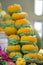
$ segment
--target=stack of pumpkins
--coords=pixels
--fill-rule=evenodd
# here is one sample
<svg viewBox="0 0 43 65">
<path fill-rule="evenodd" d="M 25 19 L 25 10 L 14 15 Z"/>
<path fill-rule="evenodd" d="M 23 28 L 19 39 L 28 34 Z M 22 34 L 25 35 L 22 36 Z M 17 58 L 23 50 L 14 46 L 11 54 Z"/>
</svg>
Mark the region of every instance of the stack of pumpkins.
<svg viewBox="0 0 43 65">
<path fill-rule="evenodd" d="M 40 43 L 37 43 L 41 39 L 38 38 L 39 36 L 38 36 L 38 33 L 33 29 L 33 27 L 31 26 L 30 22 L 27 20 L 27 13 L 26 12 L 22 12 L 22 7 L 19 4 L 13 4 L 13 5 L 10 5 L 8 6 L 7 11 L 8 11 L 8 14 L 5 14 L 3 18 L 3 22 L 0 22 L 0 31 L 4 31 L 8 35 L 8 45 L 7 47 L 6 50 L 9 53 L 9 56 L 12 60 L 17 60 L 18 58 L 22 58 L 23 57 L 25 60 L 28 60 L 28 61 L 42 61 L 43 60 L 43 56 L 41 56 L 41 55 L 37 54 L 39 50 L 40 47 Z M 39 39 L 39 40 L 38 40 Z M 19 62 L 18 62 L 19 63 Z M 18 65 L 19 65 L 19 64 Z"/>
</svg>

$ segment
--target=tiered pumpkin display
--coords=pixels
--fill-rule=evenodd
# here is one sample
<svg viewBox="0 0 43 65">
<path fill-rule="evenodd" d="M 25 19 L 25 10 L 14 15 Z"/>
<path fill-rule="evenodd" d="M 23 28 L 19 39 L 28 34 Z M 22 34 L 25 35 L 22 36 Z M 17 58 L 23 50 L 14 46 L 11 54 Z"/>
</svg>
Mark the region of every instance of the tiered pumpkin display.
<svg viewBox="0 0 43 65">
<path fill-rule="evenodd" d="M 41 39 L 37 37 L 38 35 L 36 31 L 35 33 L 35 31 L 32 27 L 30 23 L 27 19 L 27 13 L 22 11 L 22 7 L 18 4 L 12 4 L 14 5 L 9 5 L 7 8 L 8 14 L 5 14 L 3 18 L 3 21 L 5 22 L 1 22 L 0 25 L 0 29 L 5 32 L 6 35 L 7 33 L 8 37 L 8 45 L 6 49 L 6 50 L 9 54 L 9 56 L 13 61 L 16 60 L 17 60 L 16 65 L 21 65 L 21 60 L 22 62 L 23 60 L 22 65 L 26 65 L 25 60 L 28 61 L 26 60 L 30 61 L 34 61 L 32 60 L 37 61 L 42 61 L 43 60 L 43 56 L 41 54 L 41 57 L 39 53 L 39 55 L 37 54 L 39 50 L 41 42 L 40 44 L 40 41 L 38 44 L 38 40 L 40 40 Z M 20 60 L 20 64 L 19 62 Z M 23 57 L 23 58 L 22 59 L 22 57 Z"/>
</svg>

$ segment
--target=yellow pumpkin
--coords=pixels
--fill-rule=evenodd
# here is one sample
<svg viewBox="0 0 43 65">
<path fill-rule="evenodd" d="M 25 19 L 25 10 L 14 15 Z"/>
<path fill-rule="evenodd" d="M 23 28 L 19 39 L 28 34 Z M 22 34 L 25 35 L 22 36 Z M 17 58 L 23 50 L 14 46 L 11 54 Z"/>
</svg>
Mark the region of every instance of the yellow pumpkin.
<svg viewBox="0 0 43 65">
<path fill-rule="evenodd" d="M 26 12 L 22 12 L 20 13 L 14 13 L 12 14 L 12 18 L 15 20 L 22 19 L 26 18 L 27 14 Z"/>
<path fill-rule="evenodd" d="M 26 65 L 26 62 L 24 58 L 18 58 L 16 62 L 16 65 Z"/>
<path fill-rule="evenodd" d="M 6 27 L 4 30 L 4 32 L 8 35 L 9 35 L 13 34 L 17 32 L 16 28 L 12 27 Z"/>
<path fill-rule="evenodd" d="M 12 4 L 14 5 L 9 5 L 7 8 L 8 12 L 10 13 L 21 12 L 22 11 L 22 7 L 18 4 Z"/>
</svg>

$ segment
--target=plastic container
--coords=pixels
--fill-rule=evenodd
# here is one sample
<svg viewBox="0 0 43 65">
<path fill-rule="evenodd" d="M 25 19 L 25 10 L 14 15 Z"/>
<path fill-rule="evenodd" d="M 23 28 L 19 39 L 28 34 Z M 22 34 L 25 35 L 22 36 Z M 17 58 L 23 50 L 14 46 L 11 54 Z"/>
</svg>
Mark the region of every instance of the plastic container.
<svg viewBox="0 0 43 65">
<path fill-rule="evenodd" d="M 0 32 L 0 46 L 1 46 L 3 50 L 7 47 L 8 43 L 8 40 L 6 34 L 4 32 Z"/>
</svg>

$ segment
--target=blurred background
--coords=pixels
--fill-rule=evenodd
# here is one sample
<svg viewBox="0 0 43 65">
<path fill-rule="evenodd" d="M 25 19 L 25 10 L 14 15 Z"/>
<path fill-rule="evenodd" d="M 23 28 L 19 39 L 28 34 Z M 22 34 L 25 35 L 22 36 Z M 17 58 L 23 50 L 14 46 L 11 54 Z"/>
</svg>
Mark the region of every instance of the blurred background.
<svg viewBox="0 0 43 65">
<path fill-rule="evenodd" d="M 7 11 L 7 9 L 6 9 L 9 4 L 14 4 L 15 3 L 19 4 L 23 7 L 23 11 L 27 12 L 28 14 L 28 18 L 31 24 L 38 32 L 41 38 L 42 42 L 42 49 L 43 47 L 43 0 L 0 0 L 0 4 L 1 3 L 4 10 Z"/>
</svg>

